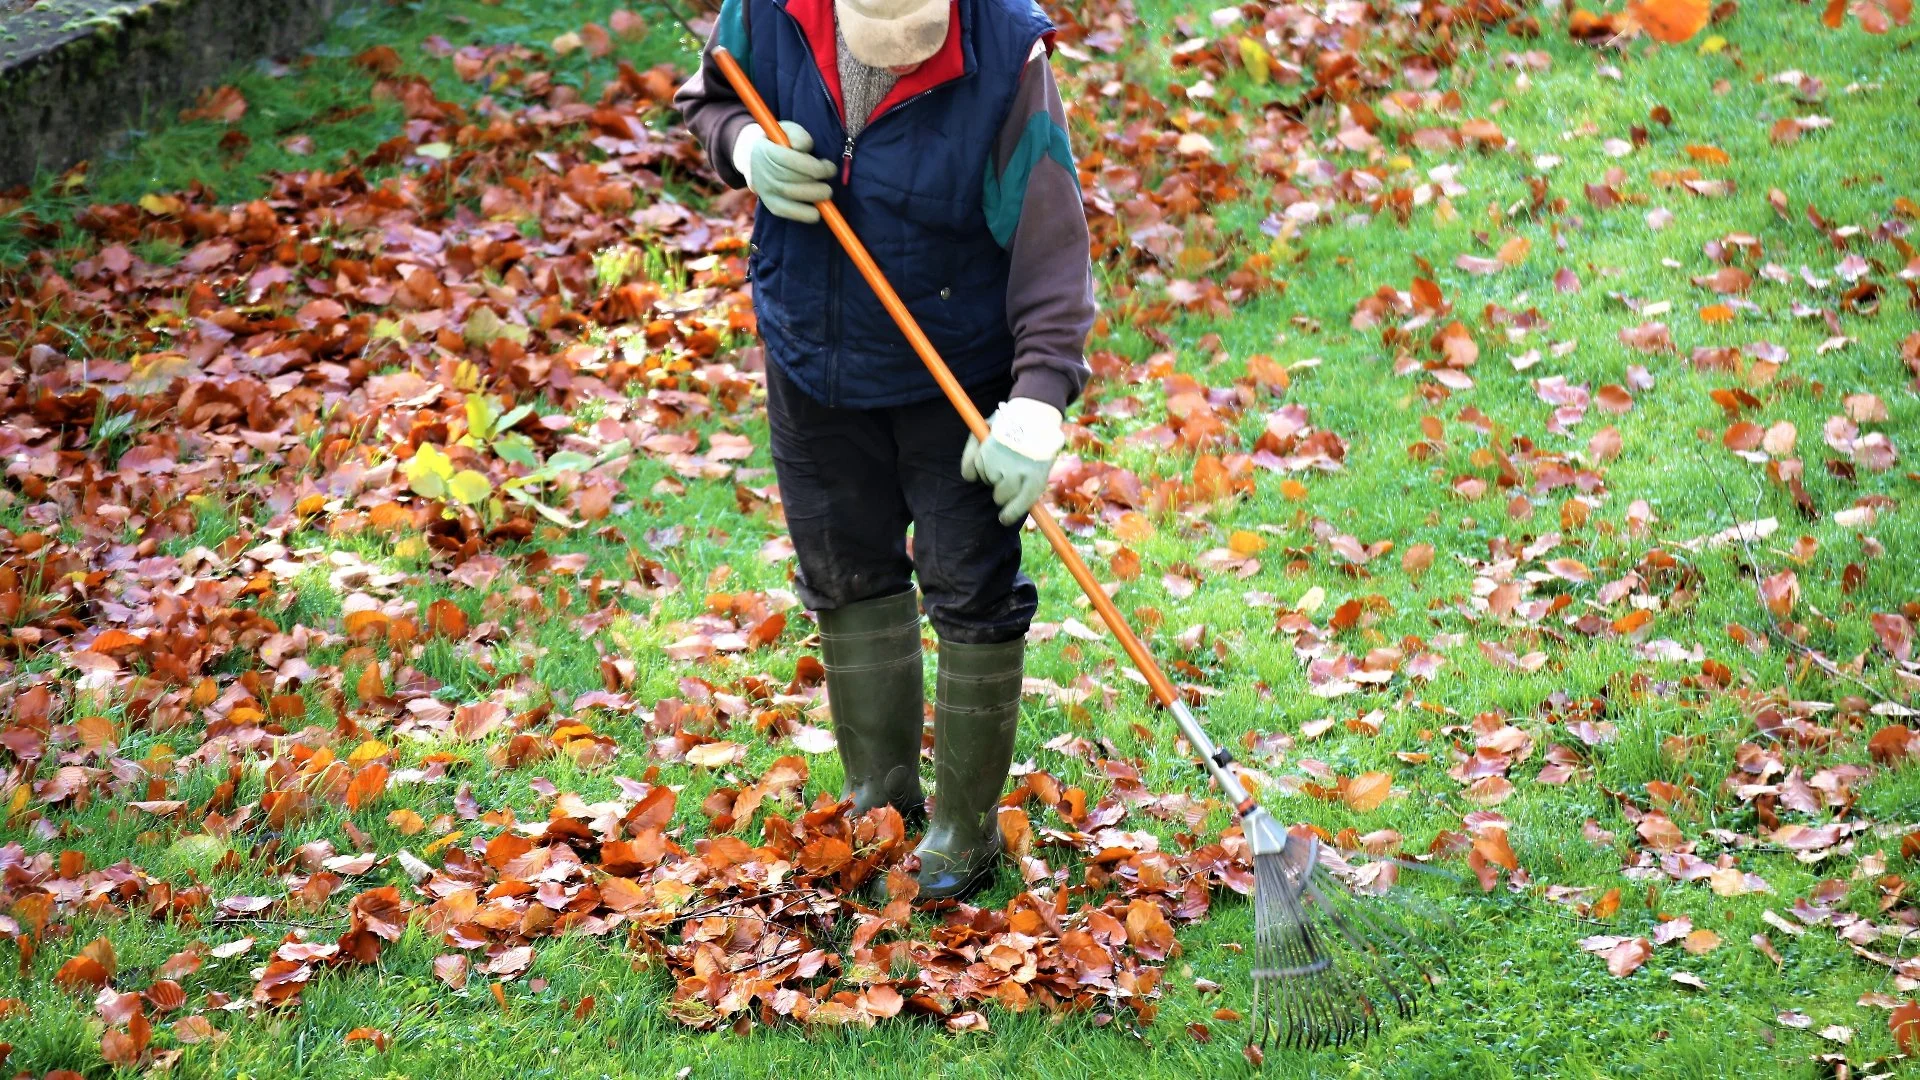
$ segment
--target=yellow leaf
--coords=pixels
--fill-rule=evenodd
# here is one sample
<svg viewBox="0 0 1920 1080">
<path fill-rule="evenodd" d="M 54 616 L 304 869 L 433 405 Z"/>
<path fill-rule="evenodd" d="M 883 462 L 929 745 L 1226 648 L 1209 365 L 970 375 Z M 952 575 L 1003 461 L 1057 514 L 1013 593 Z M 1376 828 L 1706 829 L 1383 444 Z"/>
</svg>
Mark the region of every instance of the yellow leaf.
<svg viewBox="0 0 1920 1080">
<path fill-rule="evenodd" d="M 178 197 L 149 194 L 140 198 L 138 205 L 144 210 L 157 216 L 167 216 L 179 214 L 186 208 L 184 204 Z"/>
<path fill-rule="evenodd" d="M 464 832 L 456 830 L 432 842 L 422 849 L 423 856 L 431 856 L 446 847 L 460 840 Z"/>
<path fill-rule="evenodd" d="M 370 762 L 387 756 L 390 752 L 389 746 L 377 740 L 367 740 L 360 744 L 352 751 L 347 760 L 356 769 Z"/>
<path fill-rule="evenodd" d="M 480 439 L 490 438 L 495 434 L 494 426 L 500 415 L 491 398 L 484 394 L 468 394 L 465 400 L 465 409 L 469 434 Z M 498 336 L 498 317 L 488 308 L 477 306 L 469 317 L 466 331 L 469 343 L 485 344 Z"/>
<path fill-rule="evenodd" d="M 1698 48 L 1698 55 L 1707 55 L 1723 51 L 1728 43 L 1722 35 L 1709 35 Z"/>
<path fill-rule="evenodd" d="M 1243 36 L 1238 43 L 1239 53 L 1242 63 L 1256 84 L 1264 85 L 1269 81 L 1271 57 L 1264 45 L 1251 36 Z"/>
<path fill-rule="evenodd" d="M 431 444 L 423 444 L 405 464 L 403 470 L 413 491 L 429 499 L 438 499 L 446 497 L 448 490 L 448 482 L 453 476 L 454 470 L 450 458 L 438 448 Z"/>
<path fill-rule="evenodd" d="M 1253 555 L 1263 550 L 1266 545 L 1266 540 L 1258 534 L 1244 530 L 1236 530 L 1230 535 L 1228 545 L 1231 550 L 1236 554 L 1244 557 Z"/>
<path fill-rule="evenodd" d="M 492 494 L 493 486 L 486 476 L 474 470 L 462 470 L 451 477 L 447 484 L 447 489 L 453 498 L 466 505 L 473 506 L 482 503 Z"/>
</svg>

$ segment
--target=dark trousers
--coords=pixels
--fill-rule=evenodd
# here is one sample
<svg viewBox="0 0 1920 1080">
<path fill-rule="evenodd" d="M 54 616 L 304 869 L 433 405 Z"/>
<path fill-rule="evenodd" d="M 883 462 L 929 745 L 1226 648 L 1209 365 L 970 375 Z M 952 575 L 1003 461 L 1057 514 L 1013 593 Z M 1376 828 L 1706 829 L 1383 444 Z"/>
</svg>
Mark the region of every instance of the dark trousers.
<svg viewBox="0 0 1920 1080">
<path fill-rule="evenodd" d="M 943 398 L 917 404 L 868 410 L 829 407 L 811 398 L 770 363 L 767 372 L 771 449 L 788 528 L 798 558 L 798 595 L 812 611 L 829 610 L 906 591 L 917 575 L 926 613 L 942 639 L 965 644 L 996 644 L 1024 636 L 1037 609 L 1037 590 L 1020 569 L 1020 529 L 1001 525 L 989 487 L 962 479 L 959 465 L 968 432 L 953 406 Z M 1010 379 L 970 389 L 976 408 L 989 415 L 1010 390 Z M 910 523 L 914 532 L 911 557 L 905 540 Z"/>
</svg>

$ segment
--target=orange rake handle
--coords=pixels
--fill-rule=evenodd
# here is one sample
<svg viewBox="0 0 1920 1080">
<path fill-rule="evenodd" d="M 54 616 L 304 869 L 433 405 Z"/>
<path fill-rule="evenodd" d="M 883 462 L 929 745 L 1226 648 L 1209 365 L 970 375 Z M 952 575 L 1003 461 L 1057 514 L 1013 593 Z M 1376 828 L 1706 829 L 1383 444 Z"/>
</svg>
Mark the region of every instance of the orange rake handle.
<svg viewBox="0 0 1920 1080">
<path fill-rule="evenodd" d="M 836 206 L 829 200 L 816 204 L 824 221 L 897 324 L 925 366 L 976 438 L 985 443 L 989 435 L 988 425 Z M 1111 600 L 1044 503 L 1036 503 L 1030 512 L 1033 520 L 1162 704 L 1171 707 L 1181 704 L 1176 690 Z M 781 146 L 790 145 L 785 132 L 736 60 L 725 48 L 716 46 L 711 55 L 766 136 Z M 1196 746 L 1210 757 L 1211 744 Z"/>
</svg>

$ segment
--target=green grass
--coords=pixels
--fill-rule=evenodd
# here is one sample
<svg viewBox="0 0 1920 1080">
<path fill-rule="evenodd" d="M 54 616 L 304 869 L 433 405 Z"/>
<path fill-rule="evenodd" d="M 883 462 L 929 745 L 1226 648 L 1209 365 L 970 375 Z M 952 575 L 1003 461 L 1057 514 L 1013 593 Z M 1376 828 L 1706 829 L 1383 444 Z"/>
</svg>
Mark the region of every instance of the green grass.
<svg viewBox="0 0 1920 1080">
<path fill-rule="evenodd" d="M 1733 697 L 1688 683 L 1699 665 L 1644 661 L 1622 640 L 1535 636 L 1458 613 L 1491 540 L 1522 543 L 1558 529 L 1564 490 L 1530 497 L 1531 519 L 1511 520 L 1502 490 L 1470 504 L 1451 487 L 1495 441 L 1459 417 L 1467 405 L 1546 450 L 1572 454 L 1609 423 L 1625 437 L 1593 516 L 1556 551 L 1595 567 L 1595 585 L 1543 585 L 1583 603 L 1658 547 L 1695 577 L 1650 629 L 1732 666 L 1737 687 L 1829 702 L 1859 690 L 1809 669 L 1777 644 L 1758 657 L 1728 639 L 1727 625 L 1766 626 L 1740 546 L 1689 552 L 1674 544 L 1767 515 L 1783 527 L 1753 551 L 1763 575 L 1796 565 L 1812 645 L 1843 664 L 1868 653 L 1862 676 L 1880 691 L 1910 701 L 1877 650 L 1865 616 L 1913 602 L 1920 528 L 1910 507 L 1885 510 L 1868 532 L 1887 552 L 1876 558 L 1829 516 L 1865 493 L 1915 499 L 1910 463 L 1847 483 L 1822 468 L 1821 426 L 1849 392 L 1879 393 L 1903 455 L 1920 410 L 1897 352 L 1913 313 L 1889 272 L 1879 314 L 1843 318 L 1852 345 L 1820 355 L 1825 323 L 1791 315 L 1792 299 L 1832 304 L 1794 284 L 1755 283 L 1755 310 L 1717 327 L 1696 317 L 1713 298 L 1687 280 L 1712 269 L 1702 245 L 1734 232 L 1758 236 L 1768 261 L 1830 277 L 1840 257 L 1803 212 L 1873 231 L 1900 196 L 1920 201 L 1909 150 L 1920 138 L 1915 33 L 1826 32 L 1811 6 L 1758 2 L 1714 30 L 1729 46 L 1589 50 L 1548 22 L 1542 39 L 1469 38 L 1435 90 L 1459 90 L 1463 108 L 1382 132 L 1491 116 L 1514 146 L 1500 152 L 1406 150 L 1412 169 L 1382 159 L 1395 185 L 1453 163 L 1465 188 L 1446 221 L 1430 206 L 1344 228 L 1348 206 L 1291 241 L 1285 294 L 1249 301 L 1225 321 L 1185 315 L 1166 327 L 1183 369 L 1216 386 L 1240 376 L 1248 354 L 1319 360 L 1285 394 L 1350 443 L 1345 471 L 1306 479 L 1307 501 L 1290 502 L 1262 475 L 1255 496 L 1212 515 L 1162 520 L 1118 602 L 1166 614 L 1154 648 L 1171 659 L 1176 631 L 1204 623 L 1228 655 L 1194 657 L 1216 689 L 1205 719 L 1223 742 L 1383 709 L 1378 736 L 1334 730 L 1257 765 L 1273 777 L 1297 777 L 1309 757 L 1344 775 L 1385 770 L 1401 794 L 1372 813 L 1270 789 L 1271 810 L 1330 830 L 1396 828 L 1416 851 L 1474 809 L 1446 773 L 1449 725 L 1498 709 L 1537 738 L 1500 812 L 1532 883 L 1623 890 L 1620 912 L 1600 926 L 1538 898 L 1415 886 L 1452 919 L 1450 975 L 1423 1014 L 1354 1049 L 1268 1055 L 1266 1073 L 1291 1077 L 1819 1077 L 1812 1056 L 1841 1049 L 1857 1063 L 1893 1051 L 1884 1011 L 1855 1004 L 1893 982 L 1823 928 L 1790 938 L 1762 922 L 1857 860 L 1805 865 L 1777 849 L 1737 854 L 1775 893 L 1719 898 L 1704 884 L 1630 880 L 1619 872 L 1637 851 L 1616 791 L 1643 804 L 1655 779 L 1693 788 L 1698 812 L 1673 817 L 1711 861 L 1710 827 L 1753 835 L 1757 818 L 1721 786 L 1755 725 Z M 689 1032 L 665 1013 L 672 980 L 603 939 L 544 942 L 531 972 L 505 987 L 512 1013 L 504 1018 L 479 978 L 456 994 L 432 978 L 436 944 L 416 925 L 371 968 L 317 977 L 297 1011 L 214 1020 L 230 1040 L 185 1048 L 175 1076 L 909 1076 L 1242 1075 L 1244 1024 L 1212 1019 L 1218 1007 L 1249 1013 L 1247 906 L 1222 898 L 1210 918 L 1183 931 L 1157 1019 L 1138 1033 L 1080 1018 L 990 1011 L 992 1035 L 958 1035 L 905 1019 L 870 1030 L 755 1027 L 749 1035 Z M 264 171 L 339 164 L 399 132 L 391 105 L 332 123 L 327 113 L 366 104 L 371 79 L 347 58 L 384 41 L 449 97 L 473 94 L 417 41 L 543 42 L 609 7 L 506 2 L 409 4 L 348 19 L 291 75 L 242 74 L 251 149 L 226 157 L 216 125 L 163 123 L 72 192 L 43 184 L 27 209 L 58 222 L 83 205 L 206 184 L 221 201 L 257 196 Z M 781 650 L 696 669 L 664 658 L 669 624 L 699 610 L 710 574 L 727 567 L 726 591 L 785 587 L 787 568 L 757 557 L 774 526 L 737 508 L 731 483 L 693 483 L 670 507 L 689 541 L 655 553 L 686 585 L 592 639 L 570 625 L 590 610 L 578 587 L 505 575 L 485 595 L 457 587 L 383 537 L 301 532 L 287 546 L 324 545 L 410 575 L 401 591 L 422 606 L 448 596 L 476 620 L 500 617 L 513 584 L 531 585 L 550 615 L 491 647 L 496 670 L 521 667 L 560 701 L 601 685 L 600 651 L 622 652 L 637 665 L 636 701 L 674 696 L 688 674 L 725 684 L 756 670 L 785 681 L 800 653 L 791 628 Z M 204 929 L 132 918 L 74 925 L 22 974 L 0 963 L 0 996 L 23 997 L 32 1012 L 0 1018 L 12 1068 L 105 1073 L 92 1006 L 52 987 L 52 970 L 94 935 L 112 939 L 124 971 L 149 969 L 189 942 L 260 936 L 253 957 L 210 962 L 187 989 L 240 991 L 279 927 Z M 1035 647 L 1031 674 L 1065 683 L 1087 672 L 1119 690 L 1118 708 L 1078 717 L 1032 703 L 1018 755 L 1098 796 L 1106 783 L 1045 742 L 1071 728 L 1145 759 L 1150 790 L 1195 790 L 1196 776 L 1110 646 L 1062 635 Z M 1435 681 L 1322 701 L 1253 589 L 1291 604 L 1315 587 L 1334 605 L 1377 593 L 1390 605 L 1374 624 L 1335 638 L 1344 651 L 1461 634 Z M 1420 255 L 1483 349 L 1471 389 L 1435 404 L 1395 375 L 1378 330 L 1348 327 L 1355 303 L 1384 285 L 1408 289 Z M 1792 354 L 1750 419 L 1797 424 L 1808 492 L 1827 517 L 1803 522 L 1786 492 L 1719 445 L 1728 420 L 1708 393 L 1740 382 L 1686 363 L 1691 347 L 1767 340 Z M 533 775 L 592 801 L 652 765 L 640 717 L 593 717 L 623 748 L 610 768 L 493 769 L 477 751 L 458 773 L 483 807 L 544 815 Z M 49 815 L 62 836 L 18 835 L 29 852 L 74 850 L 178 878 L 194 867 L 165 831 L 101 804 Z M 1532 781 L 1547 746 L 1578 743 L 1541 718 L 1553 692 L 1603 698 L 1618 740 L 1587 750 L 1589 771 L 1562 787 Z M 1646 935 L 1658 914 L 1686 916 L 1725 942 L 1697 958 L 1665 945 L 1638 974 L 1618 980 L 1574 943 L 1591 934 Z M 625 476 L 631 511 L 544 547 L 582 552 L 609 575 L 624 573 L 627 538 L 664 523 L 645 503 L 667 468 L 642 457 Z M 1625 416 L 1592 411 L 1570 436 L 1550 435 L 1533 379 L 1624 385 L 1629 363 L 1655 376 Z M 1269 541 L 1252 578 L 1212 572 L 1185 601 L 1165 592 L 1160 573 L 1249 529 Z M 1920 769 L 1876 770 L 1858 786 L 1858 817 L 1911 827 L 1920 811 Z M 1631 353 L 1616 335 L 1641 321 L 1609 293 L 1666 302 L 1679 356 Z M 1043 587 L 1043 621 L 1095 620 L 1033 534 L 1027 563 Z M 417 661 L 458 702 L 486 695 L 492 680 L 476 659 L 439 646 Z M 309 572 L 274 616 L 283 626 L 337 620 L 340 600 L 323 574 Z M 1265 186 L 1216 215 L 1236 253 L 1264 249 Z M 1310 529 L 1315 517 L 1363 541 L 1397 545 L 1357 578 Z M 1550 325 L 1510 347 L 1480 321 L 1486 304 L 1538 309 Z M 684 789 L 677 824 L 699 836 L 711 773 L 675 764 L 661 774 Z M 1514 234 L 1533 242 L 1523 266 L 1485 278 L 1454 269 L 1457 254 L 1489 255 Z M 1096 427 L 1108 439 L 1162 419 L 1162 396 L 1152 387 L 1096 386 L 1094 397 L 1140 396 L 1141 416 Z M 1615 164 L 1646 203 L 1597 212 L 1581 192 Z M 1655 185 L 1652 172 L 1693 167 L 1736 188 L 1720 200 Z M 1479 654 L 1477 637 L 1549 653 L 1538 673 L 1506 672 Z M 1787 147 L 1768 142 L 1772 120 L 1816 110 L 1835 122 Z M 281 889 L 245 857 L 240 871 L 208 879 L 217 897 Z M 1185 475 L 1188 458 L 1128 447 L 1114 457 L 1145 475 Z M 1868 761 L 1863 739 L 1849 737 L 1830 752 L 1786 751 L 1789 767 Z M 1525 210 L 1537 154 L 1563 159 L 1545 175 L 1563 214 Z M 1167 41 L 1150 41 L 1128 64 L 1158 92 L 1168 83 Z M 1794 67 L 1826 82 L 1825 100 L 1807 107 L 1768 77 Z M 383 821 L 395 797 L 354 818 L 383 852 L 412 844 Z M 285 846 L 323 838 L 354 851 L 333 811 L 288 831 Z M 194 543 L 214 544 L 255 524 L 204 508 Z M 1426 415 L 1442 420 L 1445 449 L 1426 462 L 1408 457 Z M 179 733 L 132 732 L 121 756 L 193 745 Z M 1523 89 L 1500 57 L 1530 48 L 1552 59 Z M 1126 326 L 1097 344 L 1139 361 L 1159 348 Z M 451 785 L 405 796 L 428 820 L 451 809 Z M 658 17 L 645 59 L 690 57 Z M 1628 505 L 1644 498 L 1658 517 L 1651 539 L 1628 535 Z M 837 761 L 813 756 L 808 795 L 838 788 Z M 1399 554 L 1423 541 L 1439 552 L 1424 576 L 1403 571 Z M 1602 143 L 1648 125 L 1648 144 L 1616 160 Z M 0 260 L 39 247 L 0 219 Z M 745 466 L 768 467 L 759 415 L 729 420 L 762 448 Z M 783 752 L 741 731 L 750 773 Z M 175 798 L 206 799 L 221 776 L 189 773 Z M 1221 83 L 1256 100 L 1284 93 L 1234 73 Z M 340 1040 L 361 1025 L 388 1033 L 385 1051 Z M 278 145 L 295 131 L 314 136 L 315 154 L 296 160 Z M 1860 837 L 1902 874 L 1897 838 Z M 1146 25 L 1164 26 L 1182 4 L 1143 2 Z M 1786 960 L 1779 968 L 1747 942 L 1768 932 Z M 1689 144 L 1725 149 L 1727 165 L 1695 164 Z M 1857 1030 L 1845 1049 L 1816 1036 L 1829 1023 Z M 1250 447 L 1270 399 L 1235 425 Z M 1691 757 L 1672 761 L 1662 742 L 1699 735 Z M 1893 248 L 1861 239 L 1857 249 L 1897 270 Z M 574 59 L 578 79 L 606 79 L 612 65 Z M 1801 534 L 1819 543 L 1804 566 L 1787 557 Z M 1508 359 L 1536 346 L 1547 358 L 1522 373 Z M 1555 292 L 1560 267 L 1579 274 L 1582 292 Z M 1199 341 L 1211 332 L 1231 359 L 1215 365 Z M 1589 818 L 1616 838 L 1600 847 L 1582 837 Z M 1644 212 L 1670 208 L 1672 226 L 1650 232 Z M 1853 910 L 1872 913 L 1872 888 L 1855 883 Z M 331 724 L 331 707 L 315 693 L 308 719 Z M 988 899 L 1004 903 L 1017 887 L 1009 870 Z M 1788 221 L 1767 207 L 1769 188 L 1786 193 Z M 1775 1019 L 1789 1009 L 1814 1018 L 1803 1031 Z M 1676 970 L 1704 979 L 1705 993 L 1669 981 Z M 1857 590 L 1840 589 L 1848 563 L 1865 569 Z M 597 1007 L 576 1023 L 572 1005 L 590 994 Z M 1672 110 L 1672 127 L 1648 123 L 1655 105 Z M 389 864 L 365 885 L 401 879 Z"/>
</svg>

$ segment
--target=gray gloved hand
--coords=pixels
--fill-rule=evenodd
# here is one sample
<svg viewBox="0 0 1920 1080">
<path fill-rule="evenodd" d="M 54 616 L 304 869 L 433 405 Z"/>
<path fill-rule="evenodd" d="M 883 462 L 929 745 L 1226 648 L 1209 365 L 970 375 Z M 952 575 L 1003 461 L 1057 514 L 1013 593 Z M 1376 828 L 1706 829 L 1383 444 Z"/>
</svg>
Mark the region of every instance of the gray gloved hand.
<svg viewBox="0 0 1920 1080">
<path fill-rule="evenodd" d="M 805 223 L 817 223 L 821 218 L 814 204 L 831 198 L 831 188 L 824 181 L 836 173 L 835 163 L 811 155 L 813 139 L 806 129 L 793 121 L 782 121 L 781 125 L 792 146 L 784 147 L 771 140 L 757 124 L 743 128 L 732 149 L 732 162 L 770 213 L 783 218 Z"/>
<path fill-rule="evenodd" d="M 990 484 L 995 502 L 1001 507 L 1000 522 L 1010 526 L 1022 521 L 1044 493 L 1051 467 L 1065 443 L 1062 413 L 1049 404 L 1030 398 L 1015 398 L 1003 404 L 990 419 L 989 439 L 983 444 L 970 435 L 963 451 L 961 467 L 963 479 Z"/>
</svg>

